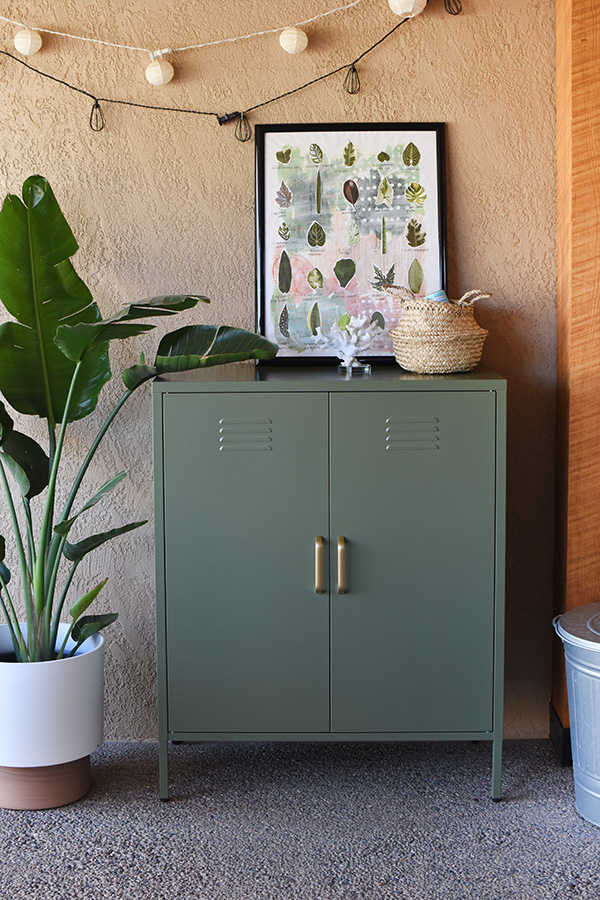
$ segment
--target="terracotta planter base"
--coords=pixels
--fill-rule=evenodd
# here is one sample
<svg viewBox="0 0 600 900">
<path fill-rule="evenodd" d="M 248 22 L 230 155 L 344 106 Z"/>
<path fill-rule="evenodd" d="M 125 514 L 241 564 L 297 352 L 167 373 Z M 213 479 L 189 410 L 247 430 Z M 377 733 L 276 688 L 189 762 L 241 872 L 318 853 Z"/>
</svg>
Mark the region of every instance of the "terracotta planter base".
<svg viewBox="0 0 600 900">
<path fill-rule="evenodd" d="M 66 805 L 80 799 L 89 791 L 91 783 L 90 755 L 64 764 L 36 767 L 18 767 L 0 766 L 0 807 L 8 809 L 35 810 L 54 808 Z"/>
</svg>

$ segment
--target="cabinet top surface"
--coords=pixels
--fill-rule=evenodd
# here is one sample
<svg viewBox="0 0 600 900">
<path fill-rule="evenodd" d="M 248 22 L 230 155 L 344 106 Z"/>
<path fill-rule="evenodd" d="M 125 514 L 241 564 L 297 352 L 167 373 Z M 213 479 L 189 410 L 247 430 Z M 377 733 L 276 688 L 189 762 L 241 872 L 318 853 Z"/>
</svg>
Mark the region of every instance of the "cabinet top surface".
<svg viewBox="0 0 600 900">
<path fill-rule="evenodd" d="M 290 391 L 451 390 L 506 390 L 506 380 L 498 374 L 480 366 L 471 372 L 442 375 L 427 375 L 407 372 L 396 365 L 374 365 L 370 375 L 348 376 L 338 374 L 336 365 L 322 366 L 257 366 L 252 362 L 218 366 L 161 376 L 154 380 L 153 387 L 155 393 L 210 391 L 240 391 L 260 389 Z"/>
</svg>

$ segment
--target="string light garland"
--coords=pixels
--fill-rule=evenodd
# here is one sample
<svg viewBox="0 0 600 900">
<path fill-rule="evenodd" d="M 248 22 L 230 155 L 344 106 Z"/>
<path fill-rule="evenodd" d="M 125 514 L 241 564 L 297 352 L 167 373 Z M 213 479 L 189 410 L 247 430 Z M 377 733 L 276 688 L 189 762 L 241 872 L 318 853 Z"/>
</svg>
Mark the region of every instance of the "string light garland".
<svg viewBox="0 0 600 900">
<path fill-rule="evenodd" d="M 342 65 L 295 88 L 243 110 L 224 114 L 185 108 L 152 105 L 110 98 L 98 98 L 93 94 L 66 81 L 37 69 L 27 62 L 4 50 L 0 50 L 0 54 L 17 62 L 36 74 L 49 79 L 89 98 L 93 101 L 89 122 L 90 128 L 96 132 L 102 131 L 107 125 L 100 103 L 112 103 L 136 108 L 215 117 L 220 125 L 236 120 L 235 136 L 238 141 L 246 143 L 252 136 L 252 129 L 247 117 L 248 113 L 285 98 L 342 71 L 347 70 L 343 87 L 349 94 L 357 94 L 360 89 L 360 79 L 356 64 L 392 35 L 395 31 L 418 13 L 414 11 L 405 13 L 406 16 L 381 38 L 368 48 L 351 63 Z M 163 57 L 178 50 L 165 49 L 158 51 L 150 51 L 151 63 L 147 68 L 146 77 L 151 81 L 147 71 L 154 62 L 162 63 L 166 67 L 158 78 L 165 78 L 152 83 L 167 83 L 172 78 L 172 67 Z M 39 30 L 44 32 L 126 49 L 143 50 L 93 39 L 82 38 L 45 29 L 29 29 L 23 26 L 28 31 L 35 33 Z M 462 11 L 461 0 L 444 0 L 446 11 L 454 16 Z M 308 21 L 313 21 L 337 11 L 355 6 L 363 0 L 355 0 L 348 5 L 319 15 Z M 257 35 L 245 35 L 240 37 L 211 42 L 213 44 L 242 39 Z M 23 24 L 0 16 L 0 20 L 19 25 Z M 41 38 L 38 46 L 25 55 L 32 55 L 41 45 Z M 273 33 L 282 29 L 274 29 L 267 32 L 261 32 L 256 34 Z M 422 0 L 413 0 L 416 9 Z M 411 6 L 411 0 L 403 1 L 405 6 Z M 34 38 L 32 47 L 38 43 Z M 180 50 L 197 48 L 177 48 Z M 205 44 L 196 47 L 209 46 Z"/>
</svg>

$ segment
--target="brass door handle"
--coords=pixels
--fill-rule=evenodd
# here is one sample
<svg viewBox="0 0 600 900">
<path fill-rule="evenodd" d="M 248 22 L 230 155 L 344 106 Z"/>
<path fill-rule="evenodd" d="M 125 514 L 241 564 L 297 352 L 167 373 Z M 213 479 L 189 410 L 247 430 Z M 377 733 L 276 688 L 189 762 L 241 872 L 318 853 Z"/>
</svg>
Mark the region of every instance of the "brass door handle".
<svg viewBox="0 0 600 900">
<path fill-rule="evenodd" d="M 324 542 L 322 536 L 315 536 L 315 593 L 324 593 L 323 576 L 323 552 Z"/>
<path fill-rule="evenodd" d="M 346 583 L 346 544 L 344 536 L 338 536 L 337 543 L 338 567 L 338 594 L 344 594 L 347 592 Z"/>
</svg>

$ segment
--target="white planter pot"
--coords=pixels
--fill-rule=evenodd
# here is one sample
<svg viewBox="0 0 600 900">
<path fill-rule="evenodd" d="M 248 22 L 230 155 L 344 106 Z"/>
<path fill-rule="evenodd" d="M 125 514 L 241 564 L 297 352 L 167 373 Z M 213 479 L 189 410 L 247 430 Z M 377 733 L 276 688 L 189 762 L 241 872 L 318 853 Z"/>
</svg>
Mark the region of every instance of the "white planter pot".
<svg viewBox="0 0 600 900">
<path fill-rule="evenodd" d="M 21 768 L 53 766 L 81 759 L 96 750 L 103 741 L 104 642 L 101 635 L 96 634 L 84 642 L 74 657 L 55 661 L 28 663 L 0 663 L 0 767 L 17 767 Z M 7 625 L 0 625 L 0 654 L 12 652 L 12 644 Z M 64 638 L 68 625 L 59 625 L 59 647 Z"/>
</svg>

